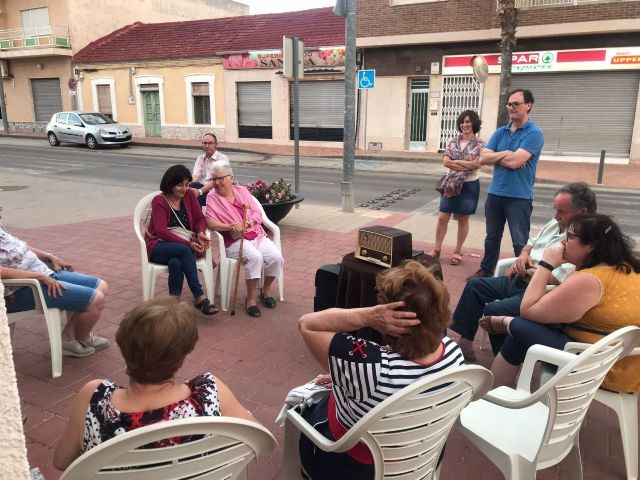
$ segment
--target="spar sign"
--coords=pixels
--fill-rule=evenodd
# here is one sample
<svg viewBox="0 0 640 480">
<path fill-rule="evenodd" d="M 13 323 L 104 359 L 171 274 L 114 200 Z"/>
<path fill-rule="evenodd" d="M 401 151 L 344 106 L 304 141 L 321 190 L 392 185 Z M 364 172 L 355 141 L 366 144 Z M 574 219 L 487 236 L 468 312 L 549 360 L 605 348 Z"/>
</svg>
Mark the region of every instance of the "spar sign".
<svg viewBox="0 0 640 480">
<path fill-rule="evenodd" d="M 607 70 L 640 69 L 640 47 L 626 47 L 620 48 L 584 49 L 580 50 L 547 50 L 528 52 L 517 52 L 512 55 L 512 72 L 516 73 L 539 72 L 581 71 Z M 443 75 L 468 75 L 473 73 L 470 63 L 474 55 L 443 56 Z M 501 54 L 484 54 L 490 74 L 499 74 L 501 65 Z"/>
</svg>

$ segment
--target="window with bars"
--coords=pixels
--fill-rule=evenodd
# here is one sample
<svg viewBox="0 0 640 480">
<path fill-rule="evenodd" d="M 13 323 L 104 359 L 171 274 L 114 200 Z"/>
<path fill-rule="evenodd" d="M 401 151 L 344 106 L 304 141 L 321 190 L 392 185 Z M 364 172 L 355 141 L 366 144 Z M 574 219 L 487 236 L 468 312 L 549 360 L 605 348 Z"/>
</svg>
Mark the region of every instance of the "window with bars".
<svg viewBox="0 0 640 480">
<path fill-rule="evenodd" d="M 194 116 L 194 124 L 211 124 L 211 107 L 210 100 L 209 83 L 205 82 L 193 82 L 192 87 L 193 108 Z"/>
<path fill-rule="evenodd" d="M 100 113 L 102 113 L 112 119 L 113 119 L 113 109 L 111 99 L 111 90 L 110 85 L 97 85 L 96 89 L 98 101 L 98 109 Z"/>
</svg>

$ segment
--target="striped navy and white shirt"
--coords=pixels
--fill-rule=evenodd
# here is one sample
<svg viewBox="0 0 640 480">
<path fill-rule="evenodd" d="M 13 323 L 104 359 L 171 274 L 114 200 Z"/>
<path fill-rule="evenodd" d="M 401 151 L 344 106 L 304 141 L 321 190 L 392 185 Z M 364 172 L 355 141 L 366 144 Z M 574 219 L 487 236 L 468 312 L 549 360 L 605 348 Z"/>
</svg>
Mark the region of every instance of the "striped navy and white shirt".
<svg viewBox="0 0 640 480">
<path fill-rule="evenodd" d="M 385 399 L 424 376 L 437 373 L 449 368 L 456 367 L 464 364 L 463 355 L 458 345 L 445 335 L 442 340 L 444 347 L 442 356 L 430 364 L 421 364 L 408 360 L 384 347 L 372 342 L 357 338 L 345 333 L 337 333 L 332 339 L 329 349 L 329 362 L 336 407 L 336 418 L 347 429 L 351 428 L 356 422 Z"/>
</svg>

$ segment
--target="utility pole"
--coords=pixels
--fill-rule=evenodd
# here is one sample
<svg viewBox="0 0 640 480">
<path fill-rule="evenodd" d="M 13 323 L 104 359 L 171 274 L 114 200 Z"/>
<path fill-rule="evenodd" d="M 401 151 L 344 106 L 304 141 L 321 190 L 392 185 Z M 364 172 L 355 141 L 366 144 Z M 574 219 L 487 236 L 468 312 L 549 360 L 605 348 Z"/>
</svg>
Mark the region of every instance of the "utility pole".
<svg viewBox="0 0 640 480">
<path fill-rule="evenodd" d="M 6 109 L 5 95 L 4 92 L 3 80 L 2 75 L 4 72 L 0 71 L 0 112 L 2 115 L 2 121 L 5 135 L 9 133 L 9 126 Z"/>
<path fill-rule="evenodd" d="M 356 101 L 356 77 L 357 73 L 356 56 L 356 22 L 357 0 L 338 0 L 334 9 L 334 14 L 345 17 L 345 39 L 346 47 L 345 70 L 345 100 L 343 146 L 343 176 L 341 184 L 342 202 L 342 212 L 353 212 L 355 205 L 353 190 L 356 132 L 356 115 L 355 111 Z"/>
<path fill-rule="evenodd" d="M 501 30 L 501 56 L 500 85 L 498 111 L 497 128 L 509 122 L 509 118 L 506 106 L 511 88 L 512 66 L 512 58 L 517 39 L 516 32 L 518 21 L 518 11 L 515 5 L 515 0 L 499 0 L 498 15 L 500 20 Z"/>
</svg>

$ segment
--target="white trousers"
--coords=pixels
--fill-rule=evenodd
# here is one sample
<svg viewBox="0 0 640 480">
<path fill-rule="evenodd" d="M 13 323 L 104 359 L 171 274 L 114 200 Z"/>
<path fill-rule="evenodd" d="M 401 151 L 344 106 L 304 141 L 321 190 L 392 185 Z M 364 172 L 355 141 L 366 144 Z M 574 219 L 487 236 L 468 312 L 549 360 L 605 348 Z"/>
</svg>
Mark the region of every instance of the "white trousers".
<svg viewBox="0 0 640 480">
<path fill-rule="evenodd" d="M 265 276 L 277 277 L 282 271 L 284 260 L 280 251 L 273 241 L 265 237 L 258 241 L 258 239 L 250 240 L 244 240 L 243 245 L 243 264 L 245 268 L 245 280 L 261 278 L 263 266 Z M 231 258 L 238 259 L 240 241 L 238 240 L 226 248 L 226 255 Z"/>
</svg>

